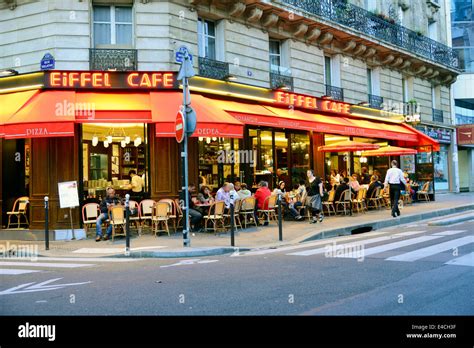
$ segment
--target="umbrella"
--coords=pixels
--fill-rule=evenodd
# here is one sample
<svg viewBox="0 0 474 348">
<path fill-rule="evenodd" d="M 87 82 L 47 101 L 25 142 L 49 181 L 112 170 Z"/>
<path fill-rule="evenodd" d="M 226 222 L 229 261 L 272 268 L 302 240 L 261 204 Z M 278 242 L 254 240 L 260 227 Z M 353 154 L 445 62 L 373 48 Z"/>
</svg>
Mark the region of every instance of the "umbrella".
<svg viewBox="0 0 474 348">
<path fill-rule="evenodd" d="M 400 147 L 392 146 L 386 146 L 375 150 L 371 150 L 362 152 L 362 156 L 366 157 L 371 156 L 391 156 L 408 155 L 412 155 L 417 154 L 418 151 L 414 149 Z"/>
<path fill-rule="evenodd" d="M 353 141 L 344 141 L 338 142 L 330 145 L 320 146 L 318 147 L 318 151 L 323 152 L 345 152 L 356 151 L 371 150 L 378 149 L 380 146 L 377 144 L 368 143 Z"/>
</svg>

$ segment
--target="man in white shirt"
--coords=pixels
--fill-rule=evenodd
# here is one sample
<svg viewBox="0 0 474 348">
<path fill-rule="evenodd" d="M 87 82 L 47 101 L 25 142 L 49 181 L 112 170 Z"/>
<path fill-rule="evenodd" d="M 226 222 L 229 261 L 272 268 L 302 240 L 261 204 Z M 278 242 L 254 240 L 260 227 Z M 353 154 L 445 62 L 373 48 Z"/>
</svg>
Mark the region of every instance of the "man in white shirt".
<svg viewBox="0 0 474 348">
<path fill-rule="evenodd" d="M 137 172 L 133 169 L 129 171 L 129 173 L 131 180 L 130 188 L 131 190 L 131 198 L 135 200 L 140 201 L 142 197 L 143 186 L 143 182 L 141 177 L 135 173 Z"/>
<path fill-rule="evenodd" d="M 398 161 L 394 160 L 391 162 L 392 168 L 387 171 L 384 184 L 385 186 L 389 185 L 390 200 L 392 209 L 392 216 L 395 217 L 400 216 L 400 211 L 398 207 L 398 202 L 400 197 L 401 185 L 402 184 L 406 185 L 407 184 L 402 171 L 397 167 Z"/>
</svg>

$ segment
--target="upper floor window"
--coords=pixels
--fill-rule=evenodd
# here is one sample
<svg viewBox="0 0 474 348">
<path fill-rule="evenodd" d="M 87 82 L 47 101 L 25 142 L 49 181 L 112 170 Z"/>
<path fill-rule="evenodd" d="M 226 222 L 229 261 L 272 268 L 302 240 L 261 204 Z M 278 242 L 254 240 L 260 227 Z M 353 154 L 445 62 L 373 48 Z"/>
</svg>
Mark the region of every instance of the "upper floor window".
<svg viewBox="0 0 474 348">
<path fill-rule="evenodd" d="M 216 26 L 214 22 L 200 18 L 198 20 L 198 50 L 199 56 L 215 60 L 216 58 Z"/>
<path fill-rule="evenodd" d="M 367 90 L 368 94 L 374 94 L 373 89 L 372 79 L 373 79 L 372 69 L 368 68 L 367 69 Z"/>
<path fill-rule="evenodd" d="M 110 5 L 112 6 L 93 6 L 93 13 L 94 35 L 94 46 L 105 45 L 132 45 L 132 8 L 130 7 Z"/>
<path fill-rule="evenodd" d="M 270 70 L 273 72 L 279 72 L 282 64 L 282 58 L 281 41 L 277 40 L 269 40 L 269 52 Z"/>
<path fill-rule="evenodd" d="M 324 59 L 324 74 L 325 84 L 328 85 L 332 85 L 332 76 L 331 61 L 331 57 L 325 56 Z"/>
</svg>

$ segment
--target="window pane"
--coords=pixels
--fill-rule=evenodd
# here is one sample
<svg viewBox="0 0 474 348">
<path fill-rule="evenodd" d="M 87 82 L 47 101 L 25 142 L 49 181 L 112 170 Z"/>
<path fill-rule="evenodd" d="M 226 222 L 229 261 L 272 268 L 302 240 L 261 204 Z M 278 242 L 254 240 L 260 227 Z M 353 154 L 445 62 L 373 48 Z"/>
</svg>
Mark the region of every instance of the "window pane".
<svg viewBox="0 0 474 348">
<path fill-rule="evenodd" d="M 133 44 L 132 43 L 132 25 L 126 24 L 119 24 L 117 25 L 116 26 L 116 44 L 129 45 Z"/>
<path fill-rule="evenodd" d="M 132 23 L 132 8 L 130 7 L 116 7 L 115 10 L 115 21 L 117 22 Z"/>
<path fill-rule="evenodd" d="M 103 44 L 111 44 L 111 28 L 110 24 L 94 24 L 94 44 L 95 46 Z"/>
<path fill-rule="evenodd" d="M 280 55 L 280 42 L 276 40 L 270 40 L 269 45 L 270 54 Z"/>
<path fill-rule="evenodd" d="M 99 21 L 106 22 L 110 22 L 111 18 L 110 17 L 110 7 L 108 6 L 94 6 L 93 11 L 94 20 L 95 22 Z"/>
<path fill-rule="evenodd" d="M 325 57 L 325 81 L 326 85 L 331 85 L 332 78 L 331 77 L 331 61 L 330 57 Z"/>
<path fill-rule="evenodd" d="M 206 58 L 215 59 L 216 54 L 215 53 L 215 39 L 210 37 L 207 38 L 206 47 Z"/>
<path fill-rule="evenodd" d="M 215 26 L 214 22 L 206 21 L 206 34 L 210 36 L 215 37 Z"/>
</svg>

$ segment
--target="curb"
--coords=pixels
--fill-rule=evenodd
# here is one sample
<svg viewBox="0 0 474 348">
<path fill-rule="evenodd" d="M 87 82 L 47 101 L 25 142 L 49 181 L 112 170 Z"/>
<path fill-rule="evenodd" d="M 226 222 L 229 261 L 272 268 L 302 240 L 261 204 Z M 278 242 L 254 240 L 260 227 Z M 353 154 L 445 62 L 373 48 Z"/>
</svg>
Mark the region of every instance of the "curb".
<svg viewBox="0 0 474 348">
<path fill-rule="evenodd" d="M 214 256 L 226 254 L 235 252 L 244 251 L 249 251 L 249 248 L 227 247 L 205 247 L 201 248 L 179 249 L 172 250 L 162 251 L 132 251 L 129 256 L 126 256 L 125 253 L 111 256 L 111 257 L 126 258 L 128 257 L 133 258 L 174 258 L 193 257 Z"/>
<path fill-rule="evenodd" d="M 429 222 L 428 225 L 431 226 L 445 226 L 449 225 L 474 219 L 474 214 L 467 215 L 438 221 Z"/>
<path fill-rule="evenodd" d="M 410 215 L 389 219 L 375 221 L 371 223 L 366 223 L 328 230 L 320 231 L 311 235 L 304 236 L 294 241 L 290 244 L 294 244 L 323 239 L 353 234 L 353 231 L 359 229 L 370 229 L 371 231 L 375 230 L 414 222 L 449 215 L 466 211 L 474 210 L 474 204 L 468 205 L 434 211 L 417 215 Z M 472 215 L 461 217 L 466 221 L 472 219 Z M 447 221 L 453 219 L 448 219 Z"/>
</svg>

